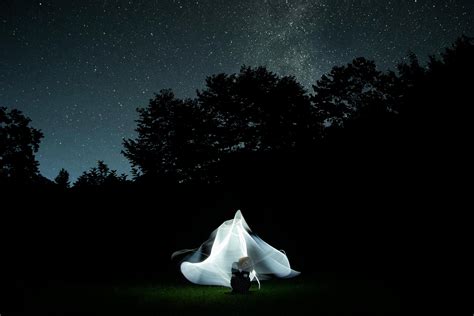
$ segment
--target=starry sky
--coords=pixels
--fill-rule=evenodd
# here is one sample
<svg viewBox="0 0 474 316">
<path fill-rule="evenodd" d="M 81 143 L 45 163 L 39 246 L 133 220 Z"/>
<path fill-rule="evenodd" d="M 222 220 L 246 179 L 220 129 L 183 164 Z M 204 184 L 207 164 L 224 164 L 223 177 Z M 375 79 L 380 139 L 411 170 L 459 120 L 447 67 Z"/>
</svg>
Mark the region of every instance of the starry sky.
<svg viewBox="0 0 474 316">
<path fill-rule="evenodd" d="M 96 164 L 97 160 L 103 160 L 112 168 L 128 174 L 131 168 L 121 153 L 122 139 L 134 136 L 136 108 L 146 106 L 155 93 L 164 88 L 172 88 L 179 97 L 194 97 L 196 89 L 203 89 L 205 76 L 223 72 L 236 73 L 242 65 L 255 66 L 264 65 L 281 75 L 293 74 L 307 88 L 333 67 L 348 62 L 355 57 L 364 56 L 375 60 L 381 69 L 394 68 L 411 50 L 421 57 L 437 53 L 462 34 L 474 36 L 474 1 L 468 0 L 200 0 L 0 0 L 0 105 L 22 110 L 45 135 L 37 155 L 42 175 L 52 179 L 62 167 L 69 171 L 73 179 Z"/>
</svg>

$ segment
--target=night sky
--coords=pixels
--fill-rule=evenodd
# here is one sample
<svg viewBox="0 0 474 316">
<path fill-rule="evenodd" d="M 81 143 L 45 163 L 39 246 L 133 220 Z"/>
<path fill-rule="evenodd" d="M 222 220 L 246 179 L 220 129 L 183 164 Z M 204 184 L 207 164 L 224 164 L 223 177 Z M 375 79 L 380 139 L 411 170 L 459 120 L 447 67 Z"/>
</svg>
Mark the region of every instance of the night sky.
<svg viewBox="0 0 474 316">
<path fill-rule="evenodd" d="M 37 156 L 42 174 L 53 179 L 61 168 L 68 169 L 73 179 L 102 159 L 117 171 L 128 173 L 131 167 L 121 154 L 122 138 L 134 137 L 136 108 L 146 106 L 153 93 L 165 88 L 172 88 L 179 97 L 194 97 L 196 89 L 202 89 L 206 75 L 223 72 L 237 72 L 242 64 L 250 66 L 265 65 L 277 73 L 295 75 L 307 88 L 335 65 L 346 63 L 355 57 L 364 56 L 375 60 L 382 69 L 393 68 L 410 50 L 423 57 L 438 52 L 462 34 L 474 36 L 474 1 L 373 0 L 143 0 L 0 0 L 0 106 L 20 109 L 33 120 L 33 126 L 42 130 L 45 136 Z"/>
</svg>

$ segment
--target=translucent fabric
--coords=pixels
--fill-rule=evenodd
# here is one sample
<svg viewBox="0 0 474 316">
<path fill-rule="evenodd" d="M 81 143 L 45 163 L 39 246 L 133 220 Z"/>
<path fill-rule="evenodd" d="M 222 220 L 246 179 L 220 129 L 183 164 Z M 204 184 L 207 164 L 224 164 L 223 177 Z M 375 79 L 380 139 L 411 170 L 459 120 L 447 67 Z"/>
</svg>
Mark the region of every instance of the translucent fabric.
<svg viewBox="0 0 474 316">
<path fill-rule="evenodd" d="M 211 235 L 210 239 L 204 243 L 196 251 L 185 250 L 173 253 L 173 257 L 188 252 L 192 253 L 180 264 L 180 270 L 187 279 L 193 283 L 204 285 L 216 285 L 230 287 L 232 264 L 244 257 L 248 257 L 250 260 L 249 266 L 250 276 L 251 281 L 256 281 L 260 284 L 259 280 L 267 279 L 273 276 L 281 278 L 285 278 L 294 277 L 300 273 L 291 269 L 288 258 L 285 253 L 274 248 L 254 234 L 251 231 L 240 211 L 237 211 L 233 219 L 226 221 L 217 228 Z"/>
</svg>

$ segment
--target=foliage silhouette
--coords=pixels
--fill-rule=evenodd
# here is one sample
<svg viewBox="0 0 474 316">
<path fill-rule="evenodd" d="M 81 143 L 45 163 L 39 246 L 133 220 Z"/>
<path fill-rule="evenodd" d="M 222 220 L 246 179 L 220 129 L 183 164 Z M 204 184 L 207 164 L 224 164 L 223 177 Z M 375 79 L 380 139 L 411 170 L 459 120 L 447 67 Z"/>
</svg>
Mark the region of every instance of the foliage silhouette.
<svg viewBox="0 0 474 316">
<path fill-rule="evenodd" d="M 137 131 L 138 135 L 137 139 L 124 140 L 124 155 L 130 160 L 138 175 L 166 179 L 171 182 L 180 183 L 184 182 L 215 183 L 221 182 L 226 168 L 235 168 L 232 162 L 236 160 L 253 159 L 263 153 L 275 153 L 303 150 L 318 139 L 320 128 L 312 119 L 311 105 L 304 89 L 293 77 L 280 77 L 263 67 L 256 68 L 242 67 L 239 74 L 228 75 L 220 74 L 208 77 L 206 81 L 206 88 L 198 93 L 197 100 L 178 100 L 170 90 L 163 90 L 150 102 L 147 108 L 138 110 L 139 116 Z"/>
<path fill-rule="evenodd" d="M 104 162 L 99 160 L 97 166 L 98 167 L 92 167 L 89 171 L 85 171 L 77 180 L 74 184 L 74 188 L 79 189 L 91 189 L 104 187 L 105 188 L 116 187 L 127 183 L 126 175 L 117 175 L 117 170 L 111 170 Z"/>
<path fill-rule="evenodd" d="M 148 107 L 138 109 L 139 115 L 137 130 L 138 135 L 137 139 L 125 139 L 123 153 L 131 162 L 135 176 L 139 176 L 159 179 L 163 182 L 181 182 L 199 177 L 200 170 L 205 168 L 206 160 L 208 153 L 208 145 L 202 137 L 202 126 L 207 123 L 195 101 L 177 99 L 171 90 L 163 90 L 150 101 Z"/>
<path fill-rule="evenodd" d="M 124 140 L 122 153 L 130 162 L 136 183 L 176 184 L 181 183 L 235 183 L 239 185 L 248 183 L 299 182 L 314 176 L 328 180 L 349 175 L 363 169 L 366 174 L 378 174 L 377 169 L 394 174 L 402 170 L 406 174 L 418 167 L 426 171 L 435 165 L 445 167 L 443 171 L 461 169 L 453 160 L 467 161 L 472 132 L 472 107 L 470 106 L 473 66 L 473 38 L 462 36 L 439 56 L 430 56 L 427 66 L 421 65 L 416 55 L 410 52 L 406 61 L 398 65 L 397 72 L 378 70 L 374 61 L 360 57 L 343 66 L 337 66 L 315 83 L 311 95 L 291 76 L 279 76 L 263 67 L 252 68 L 243 66 L 237 74 L 218 74 L 207 77 L 205 88 L 197 92 L 196 99 L 178 99 L 171 90 L 162 90 L 151 99 L 147 107 L 138 109 L 137 138 Z M 34 157 L 43 136 L 40 131 L 29 126 L 30 120 L 17 110 L 8 111 L 3 106 L 0 110 L 0 181 L 19 183 L 50 183 L 38 173 L 38 163 Z M 125 177 L 108 168 L 102 161 L 97 166 L 84 173 L 75 183 L 74 187 L 96 187 L 127 183 Z M 68 187 L 67 171 L 62 170 L 55 181 L 63 187 Z"/>
<path fill-rule="evenodd" d="M 54 181 L 60 188 L 64 189 L 68 189 L 70 186 L 70 177 L 68 172 L 63 168 L 62 168 L 59 172 Z"/>
<path fill-rule="evenodd" d="M 411 153 L 409 164 L 417 168 L 419 174 L 439 181 L 443 178 L 446 183 L 453 181 L 456 177 L 466 173 L 469 169 L 469 161 L 473 158 L 468 145 L 472 141 L 473 129 L 472 119 L 473 114 L 472 101 L 472 75 L 474 71 L 474 39 L 463 36 L 456 41 L 451 47 L 446 49 L 440 56 L 431 56 L 427 66 L 422 68 L 416 62 L 411 64 L 410 71 L 401 73 L 401 82 L 405 94 L 400 100 L 400 129 L 399 138 L 404 144 L 402 151 Z M 401 65 L 402 69 L 406 69 L 408 65 Z"/>
<path fill-rule="evenodd" d="M 344 151 L 336 154 L 363 159 L 361 153 L 366 154 L 370 151 L 375 152 L 383 147 L 390 146 L 390 141 L 398 112 L 398 100 L 400 91 L 399 80 L 394 72 L 383 73 L 377 70 L 374 62 L 362 58 L 358 58 L 346 66 L 334 67 L 328 76 L 323 76 L 314 87 L 315 94 L 311 98 L 314 106 L 318 109 L 318 118 L 326 127 L 324 131 L 325 142 L 333 148 L 338 148 Z"/>
<path fill-rule="evenodd" d="M 168 183 L 215 183 L 250 182 L 274 175 L 284 181 L 284 173 L 304 172 L 330 169 L 343 172 L 342 161 L 351 157 L 364 165 L 369 173 L 371 163 L 376 168 L 401 168 L 402 157 L 421 142 L 425 148 L 430 142 L 425 140 L 430 138 L 435 142 L 447 135 L 440 126 L 449 126 L 448 133 L 460 128 L 456 122 L 469 116 L 468 108 L 462 105 L 468 98 L 469 75 L 472 71 L 472 40 L 462 36 L 452 48 L 447 49 L 440 58 L 431 57 L 427 67 L 422 67 L 413 52 L 408 55 L 408 62 L 398 65 L 398 73 L 378 70 L 374 62 L 363 58 L 357 58 L 347 65 L 335 67 L 313 85 L 314 94 L 309 95 L 294 77 L 280 77 L 263 67 L 253 68 L 243 66 L 238 74 L 218 74 L 206 78 L 206 88 L 198 92 L 195 100 L 180 100 L 169 90 L 161 91 L 146 109 L 139 109 L 138 136 L 136 140 L 124 140 L 124 153 L 135 169 L 136 176 L 160 179 Z"/>
<path fill-rule="evenodd" d="M 38 151 L 40 142 L 43 137 L 42 132 L 30 126 L 31 120 L 22 114 L 22 112 L 15 109 L 9 110 L 5 107 L 0 107 L 0 183 L 29 184 L 39 181 L 40 177 L 38 168 L 39 164 L 35 158 L 35 153 Z"/>
</svg>

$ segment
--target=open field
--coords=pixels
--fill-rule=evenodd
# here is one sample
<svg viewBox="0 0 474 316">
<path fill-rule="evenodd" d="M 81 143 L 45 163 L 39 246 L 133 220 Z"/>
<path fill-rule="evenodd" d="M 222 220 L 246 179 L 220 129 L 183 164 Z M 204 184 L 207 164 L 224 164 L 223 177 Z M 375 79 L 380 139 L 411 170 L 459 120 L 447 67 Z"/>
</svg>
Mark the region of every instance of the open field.
<svg viewBox="0 0 474 316">
<path fill-rule="evenodd" d="M 401 303 L 396 294 L 381 282 L 375 281 L 306 281 L 301 278 L 294 280 L 279 280 L 263 282 L 261 289 L 254 283 L 249 294 L 245 295 L 232 294 L 229 288 L 172 283 L 162 284 L 109 285 L 77 285 L 53 283 L 41 288 L 31 289 L 25 293 L 25 313 L 30 314 L 42 314 L 59 315 L 64 314 L 143 315 L 184 314 L 218 314 L 235 315 L 272 314 L 283 315 L 296 314 L 330 315 L 351 314 L 380 315 L 392 315 L 401 313 Z"/>
</svg>

